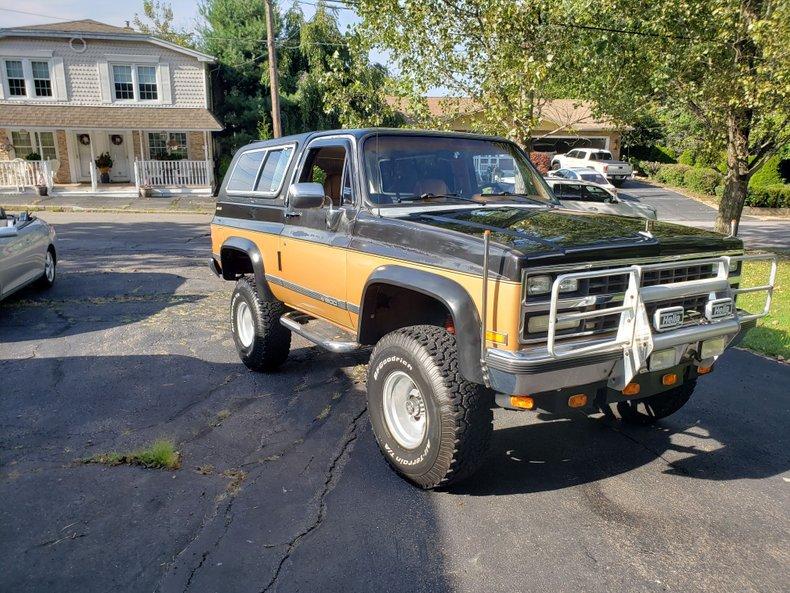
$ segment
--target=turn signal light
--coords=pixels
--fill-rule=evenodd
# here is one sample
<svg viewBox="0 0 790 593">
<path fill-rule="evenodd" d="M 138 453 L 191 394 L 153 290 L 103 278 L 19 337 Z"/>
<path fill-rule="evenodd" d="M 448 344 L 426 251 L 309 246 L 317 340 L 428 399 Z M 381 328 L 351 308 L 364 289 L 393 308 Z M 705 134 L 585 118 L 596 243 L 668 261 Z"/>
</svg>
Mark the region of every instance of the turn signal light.
<svg viewBox="0 0 790 593">
<path fill-rule="evenodd" d="M 512 407 L 520 409 L 533 410 L 535 405 L 534 400 L 531 396 L 521 395 L 510 395 L 510 403 Z"/>
<path fill-rule="evenodd" d="M 670 386 L 676 384 L 678 380 L 677 374 L 673 373 L 669 373 L 662 376 L 662 384 L 665 386 Z"/>
<path fill-rule="evenodd" d="M 501 333 L 493 331 L 486 331 L 486 340 L 499 344 L 507 345 L 507 333 Z"/>
<path fill-rule="evenodd" d="M 626 385 L 624 389 L 622 390 L 622 394 L 627 396 L 631 396 L 639 394 L 641 389 L 640 384 L 632 382 Z"/>
<path fill-rule="evenodd" d="M 699 366 L 697 369 L 698 374 L 702 375 L 705 374 L 711 373 L 713 369 L 712 365 L 711 367 L 707 367 Z"/>
<path fill-rule="evenodd" d="M 586 394 L 577 394 L 569 397 L 568 402 L 569 407 L 573 408 L 577 408 L 584 407 L 587 403 L 588 399 Z"/>
</svg>

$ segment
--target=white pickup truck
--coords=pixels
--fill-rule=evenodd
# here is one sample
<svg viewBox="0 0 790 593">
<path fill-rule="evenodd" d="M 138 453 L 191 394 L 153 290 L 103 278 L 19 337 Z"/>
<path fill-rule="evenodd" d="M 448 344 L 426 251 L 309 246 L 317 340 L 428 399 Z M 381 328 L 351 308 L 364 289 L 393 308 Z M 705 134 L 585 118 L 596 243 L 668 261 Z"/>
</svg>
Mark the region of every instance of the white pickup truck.
<svg viewBox="0 0 790 593">
<path fill-rule="evenodd" d="M 630 164 L 613 159 L 611 152 L 606 150 L 590 148 L 576 148 L 565 154 L 559 154 L 554 156 L 551 162 L 552 169 L 579 167 L 588 167 L 596 170 L 603 174 L 614 186 L 620 187 L 626 179 L 632 176 L 633 170 Z"/>
</svg>

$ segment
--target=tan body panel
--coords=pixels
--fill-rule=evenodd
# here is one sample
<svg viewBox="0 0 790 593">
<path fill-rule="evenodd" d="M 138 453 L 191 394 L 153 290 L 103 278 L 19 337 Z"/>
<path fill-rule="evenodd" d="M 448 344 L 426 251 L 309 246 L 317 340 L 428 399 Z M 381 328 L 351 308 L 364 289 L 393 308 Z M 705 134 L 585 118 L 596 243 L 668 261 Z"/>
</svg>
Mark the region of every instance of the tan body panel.
<svg viewBox="0 0 790 593">
<path fill-rule="evenodd" d="M 469 293 L 480 315 L 481 307 L 482 277 L 400 259 L 386 257 L 294 238 L 213 224 L 211 233 L 213 252 L 218 254 L 224 241 L 233 236 L 249 239 L 257 245 L 261 253 L 266 273 L 277 276 L 302 287 L 318 292 L 339 302 L 345 302 L 360 307 L 367 280 L 377 267 L 388 265 L 396 265 L 431 272 L 455 281 Z M 489 280 L 489 300 L 488 329 L 507 335 L 507 344 L 488 344 L 508 350 L 519 350 L 518 340 L 520 319 L 521 284 L 511 281 Z M 270 287 L 274 295 L 291 307 L 331 322 L 357 333 L 358 314 L 271 282 Z M 278 268 L 277 251 L 281 251 L 282 270 Z"/>
</svg>

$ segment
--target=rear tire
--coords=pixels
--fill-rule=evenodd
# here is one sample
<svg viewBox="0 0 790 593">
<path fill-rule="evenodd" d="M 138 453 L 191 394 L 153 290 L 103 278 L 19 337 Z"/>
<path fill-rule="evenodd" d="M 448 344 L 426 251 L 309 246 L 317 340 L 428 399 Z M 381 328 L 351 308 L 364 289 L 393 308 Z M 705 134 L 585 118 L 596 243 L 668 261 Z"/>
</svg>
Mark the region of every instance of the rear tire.
<svg viewBox="0 0 790 593">
<path fill-rule="evenodd" d="M 284 363 L 289 353 L 292 332 L 280 324 L 280 317 L 287 311 L 285 306 L 279 299 L 262 299 L 252 276 L 243 276 L 237 282 L 232 296 L 230 309 L 232 333 L 239 356 L 244 364 L 251 370 L 259 372 L 272 372 Z"/>
<path fill-rule="evenodd" d="M 688 402 L 696 386 L 696 379 L 687 382 L 680 386 L 668 391 L 654 395 L 644 399 L 632 401 L 621 401 L 616 404 L 617 411 L 622 421 L 636 425 L 649 425 L 678 411 Z"/>
<path fill-rule="evenodd" d="M 455 337 L 441 327 L 422 325 L 400 329 L 384 336 L 374 348 L 368 368 L 367 390 L 368 408 L 374 433 L 382 453 L 391 466 L 406 479 L 423 488 L 434 488 L 459 482 L 475 472 L 485 457 L 492 432 L 492 416 L 490 392 L 481 386 L 463 379 L 458 370 L 458 357 Z"/>
<path fill-rule="evenodd" d="M 45 262 L 44 271 L 41 277 L 36 282 L 36 286 L 41 289 L 48 289 L 53 286 L 56 278 L 56 270 L 57 260 L 54 248 L 50 246 L 45 255 Z"/>
</svg>

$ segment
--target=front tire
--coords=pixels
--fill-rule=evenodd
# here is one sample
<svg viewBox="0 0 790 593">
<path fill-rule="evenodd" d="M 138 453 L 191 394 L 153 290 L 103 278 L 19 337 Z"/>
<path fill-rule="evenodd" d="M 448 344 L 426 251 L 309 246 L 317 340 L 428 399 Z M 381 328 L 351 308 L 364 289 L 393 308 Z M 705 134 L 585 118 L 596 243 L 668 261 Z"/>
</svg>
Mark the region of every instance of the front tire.
<svg viewBox="0 0 790 593">
<path fill-rule="evenodd" d="M 696 378 L 668 391 L 635 401 L 622 401 L 617 403 L 616 407 L 621 420 L 629 424 L 640 425 L 650 425 L 680 410 L 690 399 L 696 386 Z"/>
<path fill-rule="evenodd" d="M 492 431 L 492 412 L 489 392 L 482 387 L 463 378 L 458 371 L 458 357 L 455 337 L 440 327 L 423 325 L 404 328 L 385 335 L 375 347 L 368 367 L 367 393 L 368 407 L 374 434 L 384 457 L 398 473 L 422 488 L 434 488 L 459 482 L 475 472 L 483 460 L 489 444 Z"/>
<path fill-rule="evenodd" d="M 285 361 L 289 352 L 292 333 L 280 323 L 280 318 L 286 311 L 285 305 L 279 300 L 262 298 L 252 276 L 243 276 L 237 282 L 232 296 L 230 309 L 232 333 L 239 356 L 244 364 L 251 370 L 259 372 L 271 372 L 280 367 Z"/>
</svg>

